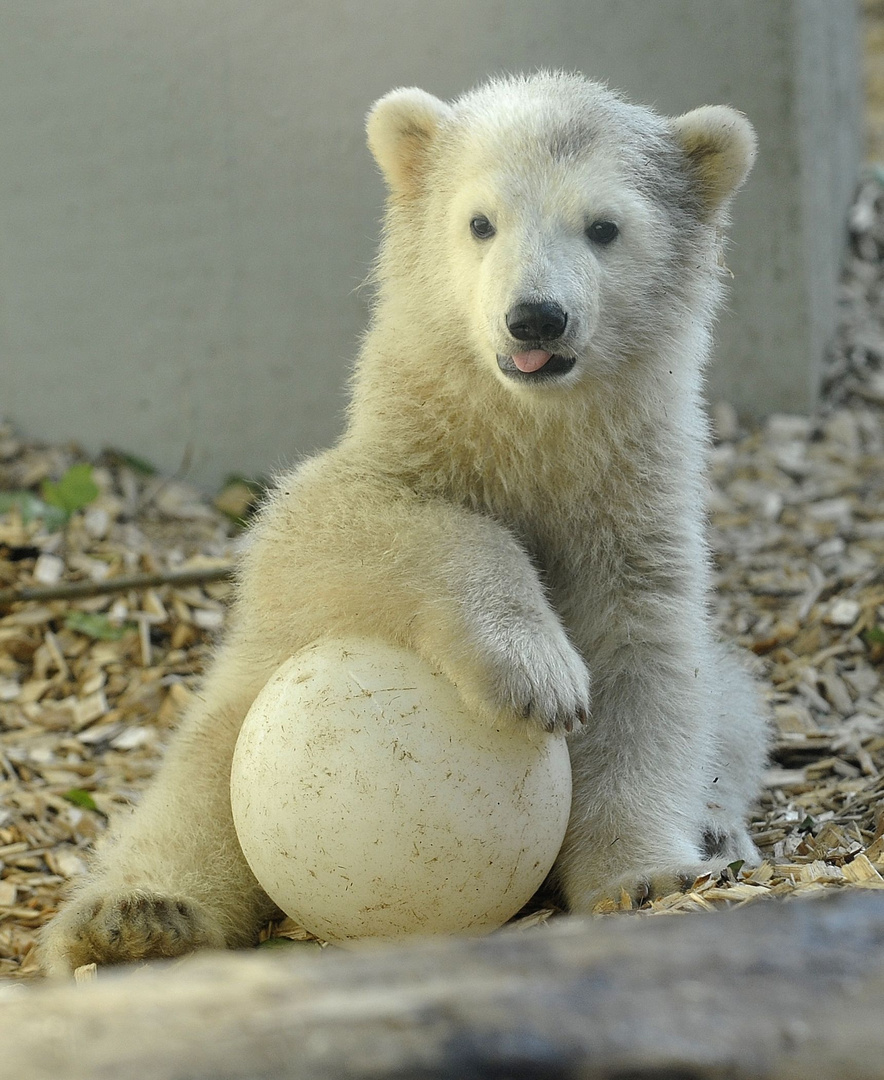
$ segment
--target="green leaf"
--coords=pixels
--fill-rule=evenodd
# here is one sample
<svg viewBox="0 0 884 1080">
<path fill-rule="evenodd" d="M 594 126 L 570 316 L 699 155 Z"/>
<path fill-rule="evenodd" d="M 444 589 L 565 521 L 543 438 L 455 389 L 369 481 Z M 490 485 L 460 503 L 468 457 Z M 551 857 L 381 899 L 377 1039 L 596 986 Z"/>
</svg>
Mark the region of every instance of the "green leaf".
<svg viewBox="0 0 884 1080">
<path fill-rule="evenodd" d="M 301 940 L 284 937 L 279 937 L 273 936 L 258 944 L 258 949 L 282 949 L 295 948 L 303 951 L 308 949 L 313 952 L 322 951 L 322 947 L 318 941 L 314 939 Z"/>
<path fill-rule="evenodd" d="M 92 467 L 87 463 L 79 463 L 70 467 L 57 483 L 47 480 L 42 484 L 41 493 L 45 502 L 51 506 L 57 507 L 69 515 L 75 511 L 87 506 L 97 498 L 100 492 L 92 477 Z"/>
<path fill-rule="evenodd" d="M 108 448 L 104 452 L 113 464 L 122 465 L 127 466 L 135 472 L 145 476 L 150 476 L 155 475 L 158 471 L 154 465 L 146 460 L 135 455 L 124 452 L 114 448 Z"/>
<path fill-rule="evenodd" d="M 258 948 L 265 949 L 279 949 L 292 947 L 300 944 L 292 940 L 281 937 L 271 937 L 259 943 Z"/>
<path fill-rule="evenodd" d="M 816 827 L 816 823 L 812 816 L 808 815 L 797 827 L 799 832 L 808 833 L 812 833 Z"/>
<path fill-rule="evenodd" d="M 0 493 L 0 514 L 7 513 L 17 509 L 25 524 L 37 519 L 43 520 L 48 530 L 53 532 L 63 528 L 67 521 L 69 516 L 67 512 L 56 507 L 48 505 L 30 491 L 15 491 L 11 492 Z"/>
<path fill-rule="evenodd" d="M 867 645 L 884 645 L 884 627 L 879 626 L 875 626 L 863 632 L 861 636 Z"/>
<path fill-rule="evenodd" d="M 100 810 L 89 792 L 83 789 L 73 788 L 63 794 L 63 798 L 75 805 L 79 807 L 95 811 Z"/>
<path fill-rule="evenodd" d="M 746 860 L 738 859 L 728 865 L 728 868 L 731 872 L 734 878 L 738 878 L 740 872 Z"/>
<path fill-rule="evenodd" d="M 234 484 L 241 484 L 247 487 L 254 493 L 258 495 L 264 495 L 268 490 L 269 485 L 267 481 L 259 478 L 245 476 L 235 473 L 231 473 L 227 475 L 222 488 L 230 486 Z"/>
<path fill-rule="evenodd" d="M 81 611 L 71 611 L 65 619 L 65 626 L 70 629 L 84 634 L 97 640 L 112 641 L 119 640 L 129 631 L 137 628 L 135 624 L 129 623 L 118 624 L 110 621 L 106 615 Z"/>
<path fill-rule="evenodd" d="M 27 491 L 16 491 L 12 492 L 0 492 L 0 513 L 8 513 L 17 509 L 26 521 L 31 520 L 38 515 L 39 508 L 46 506 L 35 495 Z"/>
</svg>

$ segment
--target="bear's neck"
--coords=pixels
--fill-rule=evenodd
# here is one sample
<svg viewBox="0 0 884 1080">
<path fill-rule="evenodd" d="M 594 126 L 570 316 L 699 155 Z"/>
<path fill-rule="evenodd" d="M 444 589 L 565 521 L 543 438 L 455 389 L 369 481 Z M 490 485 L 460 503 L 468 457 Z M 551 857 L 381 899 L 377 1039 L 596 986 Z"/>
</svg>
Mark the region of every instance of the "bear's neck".
<svg viewBox="0 0 884 1080">
<path fill-rule="evenodd" d="M 340 449 L 353 451 L 376 468 L 429 496 L 438 495 L 505 517 L 548 513 L 558 499 L 571 506 L 576 498 L 596 501 L 612 482 L 648 489 L 658 486 L 661 497 L 698 506 L 707 427 L 698 394 L 704 341 L 682 341 L 679 357 L 646 358 L 604 378 L 587 377 L 571 388 L 524 390 L 504 385 L 486 359 L 476 356 L 465 343 L 436 338 L 431 345 L 416 334 L 402 338 L 402 319 L 380 307 L 363 347 L 355 377 L 349 424 Z"/>
</svg>

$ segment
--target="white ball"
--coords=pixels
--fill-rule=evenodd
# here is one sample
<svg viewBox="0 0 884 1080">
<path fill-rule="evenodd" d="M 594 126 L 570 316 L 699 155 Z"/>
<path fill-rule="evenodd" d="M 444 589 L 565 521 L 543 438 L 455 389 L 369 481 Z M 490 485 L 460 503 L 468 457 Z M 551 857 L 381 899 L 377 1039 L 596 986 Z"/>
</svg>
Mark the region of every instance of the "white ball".
<svg viewBox="0 0 884 1080">
<path fill-rule="evenodd" d="M 243 723 L 233 760 L 231 786 L 233 816 L 243 852 L 258 881 L 280 908 L 317 937 L 339 943 L 365 938 L 392 939 L 409 933 L 488 932 L 506 922 L 530 899 L 550 869 L 562 843 L 570 810 L 571 772 L 565 739 L 512 723 L 493 724 L 469 713 L 453 684 L 412 652 L 367 639 L 334 639 L 315 643 L 279 667 L 258 696 Z"/>
</svg>

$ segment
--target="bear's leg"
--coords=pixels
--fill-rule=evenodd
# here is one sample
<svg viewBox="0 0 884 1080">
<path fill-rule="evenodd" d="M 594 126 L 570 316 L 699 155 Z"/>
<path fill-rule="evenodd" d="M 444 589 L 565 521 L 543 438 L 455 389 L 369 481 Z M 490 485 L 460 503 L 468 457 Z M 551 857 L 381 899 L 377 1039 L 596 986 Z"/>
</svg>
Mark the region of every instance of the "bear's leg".
<svg viewBox="0 0 884 1080">
<path fill-rule="evenodd" d="M 260 596 L 265 622 L 282 627 L 293 618 L 289 597 L 298 596 L 297 619 L 325 634 L 370 634 L 412 649 L 451 678 L 469 705 L 481 713 L 522 717 L 548 730 L 570 730 L 583 724 L 589 709 L 590 679 L 585 663 L 568 638 L 559 615 L 553 610 L 530 556 L 504 526 L 486 516 L 441 500 L 419 496 L 404 487 L 367 478 L 362 463 L 357 483 L 352 480 L 352 467 L 340 468 L 334 460 L 326 468 L 307 475 L 299 490 L 278 499 L 264 517 L 262 539 L 253 549 L 243 579 L 243 591 Z"/>
<path fill-rule="evenodd" d="M 760 792 L 770 737 L 770 729 L 761 706 L 759 691 L 733 651 L 716 643 L 717 676 L 712 687 L 713 704 L 712 713 L 715 720 L 713 770 L 708 789 L 703 826 L 703 846 L 706 857 L 731 862 L 740 860 L 755 866 L 762 858 L 749 833 L 747 820 L 752 804 Z"/>
<path fill-rule="evenodd" d="M 710 642 L 709 651 L 675 650 L 670 641 L 656 650 L 647 645 L 622 649 L 605 663 L 597 659 L 593 713 L 588 727 L 571 742 L 574 783 L 572 815 L 555 873 L 570 910 L 588 913 L 601 899 L 619 900 L 623 890 L 634 899 L 665 894 L 689 886 L 698 875 L 722 868 L 735 858 L 753 858 L 754 849 L 742 819 L 759 778 L 754 759 L 763 758 L 764 735 L 745 675 L 729 668 L 729 684 L 739 674 L 740 700 L 754 717 L 742 727 L 748 737 L 757 739 L 758 749 L 750 751 L 752 766 L 745 778 L 737 776 L 741 761 L 726 784 L 728 809 L 714 820 L 708 804 L 714 785 L 720 715 L 716 716 L 716 679 L 724 676 L 713 661 L 721 658 Z M 713 819 L 717 835 L 726 838 L 719 849 L 709 843 Z"/>
<path fill-rule="evenodd" d="M 200 702 L 184 719 L 157 776 L 134 813 L 120 822 L 100 849 L 92 875 L 44 930 L 38 955 L 45 974 L 63 975 L 90 961 L 105 964 L 179 955 L 200 947 L 249 945 L 275 908 L 257 884 L 242 855 L 233 826 L 229 797 L 230 761 L 241 722 L 251 702 L 270 672 L 259 660 L 245 664 L 230 645 L 221 654 L 202 691 Z"/>
</svg>

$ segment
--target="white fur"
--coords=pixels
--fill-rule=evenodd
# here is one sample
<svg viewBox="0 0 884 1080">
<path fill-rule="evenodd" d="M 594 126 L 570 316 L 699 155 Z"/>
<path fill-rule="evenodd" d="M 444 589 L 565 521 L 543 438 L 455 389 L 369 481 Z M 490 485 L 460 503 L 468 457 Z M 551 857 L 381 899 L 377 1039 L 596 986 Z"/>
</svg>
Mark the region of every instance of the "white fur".
<svg viewBox="0 0 884 1080">
<path fill-rule="evenodd" d="M 756 855 L 744 819 L 758 788 L 766 737 L 751 682 L 715 638 L 706 607 L 709 573 L 702 505 L 707 434 L 699 393 L 720 286 L 720 238 L 729 199 L 750 168 L 755 143 L 748 122 L 730 109 L 703 109 L 671 122 L 576 76 L 544 74 L 490 83 L 449 106 L 413 89 L 396 91 L 377 104 L 369 120 L 369 140 L 390 186 L 374 317 L 356 368 L 349 426 L 339 444 L 282 479 L 256 526 L 244 562 L 231 632 L 150 793 L 101 854 L 95 875 L 49 927 L 41 950 L 45 969 L 64 972 L 79 963 L 171 954 L 203 944 L 246 944 L 272 909 L 238 852 L 226 794 L 230 757 L 241 719 L 267 675 L 284 659 L 323 633 L 376 633 L 416 650 L 446 671 L 476 711 L 566 730 L 586 724 L 571 739 L 575 786 L 572 820 L 555 875 L 572 910 L 585 911 L 604 896 L 666 890 L 707 866 Z M 516 302 L 554 300 L 569 314 L 560 348 L 575 365 L 557 381 L 514 382 L 497 361 L 522 347 L 507 331 L 506 314 Z M 605 248 L 588 241 L 585 227 L 598 218 L 616 221 L 621 235 Z M 477 241 L 468 224 L 477 213 L 494 221 L 495 237 Z M 704 864 L 703 834 L 716 837 L 716 862 Z"/>
</svg>

